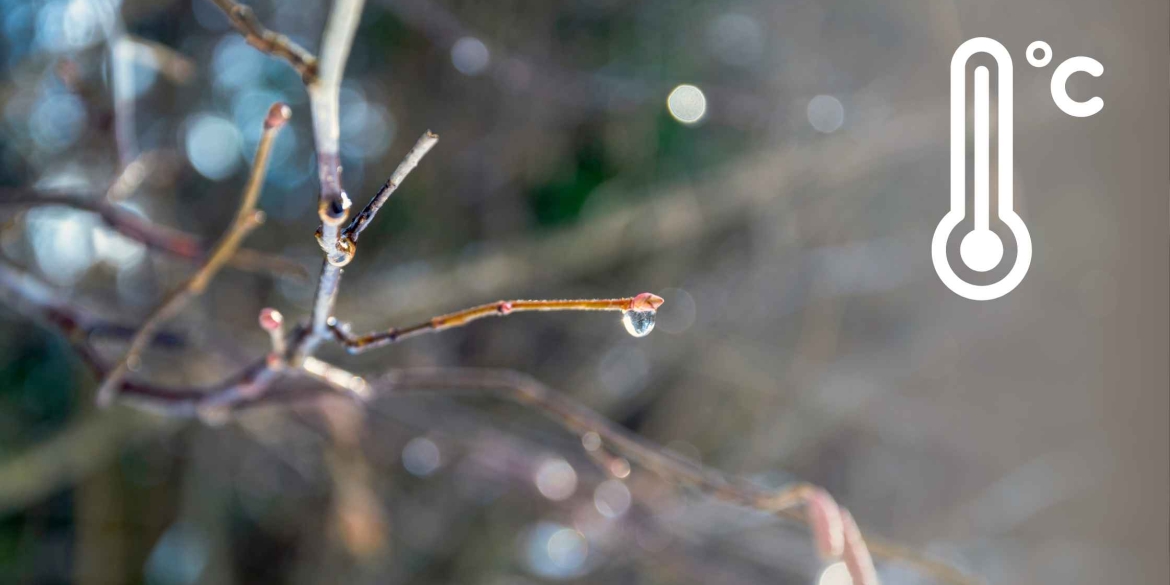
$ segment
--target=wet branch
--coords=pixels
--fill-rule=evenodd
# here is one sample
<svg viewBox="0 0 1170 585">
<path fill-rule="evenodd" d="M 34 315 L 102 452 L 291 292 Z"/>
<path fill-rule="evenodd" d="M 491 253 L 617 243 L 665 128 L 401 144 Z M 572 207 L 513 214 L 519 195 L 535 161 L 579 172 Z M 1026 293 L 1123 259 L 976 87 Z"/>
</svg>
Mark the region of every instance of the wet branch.
<svg viewBox="0 0 1170 585">
<path fill-rule="evenodd" d="M 428 321 L 404 328 L 392 328 L 386 331 L 357 336 L 350 334 L 348 325 L 331 318 L 329 326 L 336 340 L 350 352 L 355 354 L 420 335 L 463 326 L 473 321 L 487 317 L 504 316 L 518 312 L 544 311 L 622 311 L 653 312 L 663 303 L 663 299 L 650 293 L 643 293 L 634 297 L 610 299 L 556 300 L 521 300 L 501 301 L 477 306 L 432 318 Z"/>
</svg>

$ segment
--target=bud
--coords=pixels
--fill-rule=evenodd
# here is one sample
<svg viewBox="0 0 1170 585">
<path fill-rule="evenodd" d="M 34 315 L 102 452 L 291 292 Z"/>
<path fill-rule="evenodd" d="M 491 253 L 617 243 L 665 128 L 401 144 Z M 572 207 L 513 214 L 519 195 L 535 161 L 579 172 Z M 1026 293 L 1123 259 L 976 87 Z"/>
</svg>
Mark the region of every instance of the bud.
<svg viewBox="0 0 1170 585">
<path fill-rule="evenodd" d="M 264 128 L 267 130 L 281 128 L 291 117 L 292 113 L 290 107 L 283 103 L 277 102 L 271 106 L 264 122 Z"/>
<path fill-rule="evenodd" d="M 275 309 L 271 308 L 263 308 L 259 314 L 259 323 L 262 328 L 267 331 L 279 331 L 283 324 L 283 317 L 281 313 Z"/>
<path fill-rule="evenodd" d="M 637 295 L 633 300 L 630 309 L 637 311 L 654 311 L 664 303 L 664 299 L 649 292 Z"/>
</svg>

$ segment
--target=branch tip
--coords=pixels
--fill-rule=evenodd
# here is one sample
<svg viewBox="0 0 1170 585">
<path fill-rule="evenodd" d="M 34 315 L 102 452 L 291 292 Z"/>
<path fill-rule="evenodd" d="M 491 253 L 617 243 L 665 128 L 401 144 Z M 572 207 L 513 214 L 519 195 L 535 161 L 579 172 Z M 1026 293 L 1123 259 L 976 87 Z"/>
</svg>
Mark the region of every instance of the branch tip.
<svg viewBox="0 0 1170 585">
<path fill-rule="evenodd" d="M 281 102 L 277 102 L 271 106 L 264 123 L 264 128 L 267 130 L 278 128 L 284 125 L 291 117 L 292 113 L 291 109 L 288 105 Z"/>
<path fill-rule="evenodd" d="M 266 307 L 259 312 L 259 323 L 262 329 L 269 331 L 280 330 L 283 325 L 283 315 L 276 309 Z"/>
<path fill-rule="evenodd" d="M 642 311 L 655 311 L 665 302 L 662 297 L 646 292 L 638 295 L 633 298 L 630 307 L 631 310 Z"/>
</svg>

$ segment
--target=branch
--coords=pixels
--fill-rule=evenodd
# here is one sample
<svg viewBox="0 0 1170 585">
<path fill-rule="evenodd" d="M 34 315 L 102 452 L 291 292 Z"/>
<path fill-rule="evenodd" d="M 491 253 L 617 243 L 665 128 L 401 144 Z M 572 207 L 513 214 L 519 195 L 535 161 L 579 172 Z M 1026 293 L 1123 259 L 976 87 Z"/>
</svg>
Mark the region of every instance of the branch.
<svg viewBox="0 0 1170 585">
<path fill-rule="evenodd" d="M 212 0 L 225 14 L 231 23 L 250 45 L 263 52 L 286 61 L 299 73 L 306 84 L 314 82 L 317 76 L 317 58 L 284 35 L 269 30 L 259 21 L 250 7 L 238 3 L 233 0 Z"/>
<path fill-rule="evenodd" d="M 356 245 L 359 236 L 373 218 L 406 177 L 437 142 L 439 137 L 428 130 L 419 139 L 383 186 L 374 197 L 343 231 L 343 236 Z"/>
<path fill-rule="evenodd" d="M 463 326 L 473 321 L 492 316 L 504 316 L 517 312 L 544 311 L 621 311 L 628 330 L 635 336 L 647 335 L 653 327 L 655 310 L 665 301 L 660 297 L 647 292 L 636 296 L 616 299 L 568 300 L 512 300 L 486 304 L 435 317 L 426 322 L 403 328 L 392 328 L 387 331 L 358 336 L 350 335 L 348 325 L 339 323 L 334 319 L 330 319 L 329 326 L 336 340 L 351 353 L 359 353 L 419 335 Z"/>
<path fill-rule="evenodd" d="M 104 407 L 110 405 L 119 392 L 122 380 L 131 368 L 140 361 L 140 355 L 161 325 L 179 313 L 191 300 L 202 293 L 210 281 L 234 253 L 247 233 L 256 228 L 262 220 L 262 213 L 255 210 L 265 175 L 271 147 L 276 135 L 291 115 L 291 111 L 285 104 L 273 104 L 266 119 L 252 169 L 234 222 L 213 250 L 204 265 L 181 287 L 170 294 L 152 313 L 138 331 L 125 354 L 107 374 L 99 389 L 97 397 L 98 404 Z"/>
<path fill-rule="evenodd" d="M 27 208 L 57 205 L 93 213 L 99 216 L 107 226 L 122 235 L 155 250 L 190 261 L 206 261 L 208 252 L 196 237 L 188 233 L 155 223 L 121 207 L 102 200 L 64 192 L 42 192 L 25 189 L 0 188 L 0 206 Z M 281 256 L 244 248 L 235 251 L 228 263 L 232 267 L 245 271 L 266 272 L 276 275 L 303 279 L 307 278 L 307 272 L 299 263 Z"/>
<path fill-rule="evenodd" d="M 865 585 L 877 583 L 869 551 L 886 560 L 900 562 L 940 581 L 962 585 L 974 585 L 977 581 L 946 564 L 926 557 L 913 550 L 872 538 L 865 540 L 848 512 L 839 508 L 821 488 L 803 483 L 773 491 L 675 456 L 611 422 L 606 418 L 522 373 L 506 370 L 462 368 L 458 369 L 408 369 L 392 371 L 372 384 L 373 396 L 406 396 L 418 393 L 492 395 L 536 409 L 567 430 L 582 437 L 583 446 L 593 454 L 609 451 L 622 456 L 665 479 L 693 487 L 721 500 L 809 524 L 819 553 L 826 559 L 839 557 L 846 563 L 855 584 Z"/>
</svg>

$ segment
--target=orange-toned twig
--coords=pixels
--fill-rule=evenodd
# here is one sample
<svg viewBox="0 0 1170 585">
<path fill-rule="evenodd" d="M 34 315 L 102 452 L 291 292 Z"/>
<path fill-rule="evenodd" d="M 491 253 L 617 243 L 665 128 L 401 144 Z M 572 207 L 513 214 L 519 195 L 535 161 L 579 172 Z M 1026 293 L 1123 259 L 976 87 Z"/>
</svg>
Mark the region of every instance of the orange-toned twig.
<svg viewBox="0 0 1170 585">
<path fill-rule="evenodd" d="M 392 328 L 386 331 L 357 336 L 350 334 L 347 326 L 334 319 L 330 320 L 329 326 L 338 342 L 345 346 L 350 353 L 358 353 L 422 334 L 436 332 L 465 325 L 473 321 L 487 317 L 508 315 L 517 312 L 542 311 L 629 311 L 652 314 L 664 302 L 661 297 L 648 293 L 643 293 L 633 297 L 610 299 L 550 300 L 520 300 L 502 301 L 481 305 L 435 317 L 425 322 L 402 328 Z M 642 335 L 649 332 L 653 322 L 652 317 L 647 328 L 635 334 Z"/>
</svg>

